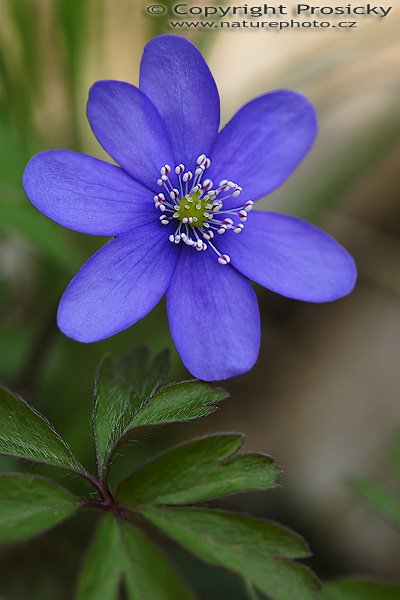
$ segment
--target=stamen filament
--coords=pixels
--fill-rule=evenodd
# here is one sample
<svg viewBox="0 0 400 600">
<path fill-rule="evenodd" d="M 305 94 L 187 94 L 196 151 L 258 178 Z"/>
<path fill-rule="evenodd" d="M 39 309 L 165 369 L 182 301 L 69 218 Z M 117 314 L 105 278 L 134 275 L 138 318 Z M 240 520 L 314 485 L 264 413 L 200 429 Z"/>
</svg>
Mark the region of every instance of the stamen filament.
<svg viewBox="0 0 400 600">
<path fill-rule="evenodd" d="M 212 162 L 205 154 L 201 154 L 196 161 L 194 172 L 187 170 L 184 164 L 180 163 L 174 169 L 167 164 L 160 168 L 160 177 L 157 182 L 165 191 L 154 196 L 155 207 L 162 213 L 159 218 L 161 225 L 168 225 L 177 220 L 176 231 L 168 236 L 171 243 L 179 244 L 182 240 L 186 245 L 194 247 L 197 251 L 204 251 L 210 248 L 218 257 L 218 262 L 223 265 L 229 264 L 231 260 L 229 255 L 222 254 L 212 242 L 215 232 L 221 235 L 230 230 L 237 234 L 243 230 L 249 214 L 253 207 L 253 203 L 250 199 L 237 208 L 222 209 L 226 200 L 239 197 L 243 190 L 239 185 L 228 179 L 221 180 L 215 189 L 211 180 L 203 177 Z M 171 174 L 177 177 L 176 186 L 170 178 Z"/>
</svg>

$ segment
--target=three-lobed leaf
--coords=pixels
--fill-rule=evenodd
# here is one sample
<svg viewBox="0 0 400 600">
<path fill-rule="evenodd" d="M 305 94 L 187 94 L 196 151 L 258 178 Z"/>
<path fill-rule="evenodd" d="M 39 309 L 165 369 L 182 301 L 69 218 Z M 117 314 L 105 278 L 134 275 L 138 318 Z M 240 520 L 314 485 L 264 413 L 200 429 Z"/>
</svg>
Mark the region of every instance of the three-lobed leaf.
<svg viewBox="0 0 400 600">
<path fill-rule="evenodd" d="M 0 454 L 6 455 L 65 468 L 73 471 L 82 472 L 82 467 L 66 443 L 48 421 L 20 398 L 5 388 L 0 387 Z"/>
<path fill-rule="evenodd" d="M 247 582 L 249 589 L 254 588 L 268 595 L 271 600 L 311 600 L 319 586 L 311 571 L 292 559 L 308 557 L 308 548 L 298 536 L 275 524 L 221 511 L 180 507 L 238 492 L 265 489 L 276 485 L 281 472 L 266 455 L 252 453 L 238 454 L 244 438 L 238 434 L 216 434 L 193 440 L 165 452 L 150 461 L 121 483 L 117 491 L 117 502 L 127 505 L 201 559 L 234 572 Z M 96 383 L 93 424 L 99 473 L 105 480 L 114 449 L 133 431 L 140 428 L 193 419 L 212 413 L 226 393 L 199 381 L 182 382 L 159 389 L 169 367 L 166 353 L 159 354 L 152 363 L 147 350 L 138 350 L 119 360 L 105 359 L 99 371 Z M 137 527 L 109 513 L 101 522 L 84 564 L 77 592 L 78 600 L 118 600 L 123 586 L 129 599 L 191 600 L 191 595 L 164 556 Z M 1 532 L 0 541 L 16 541 L 44 531 L 71 515 L 83 502 L 57 484 L 43 478 L 24 475 L 7 475 L 0 479 Z M 4 389 L 0 389 L 0 453 L 66 468 L 87 475 L 65 442 L 47 421 L 18 397 Z M 166 508 L 170 504 L 181 508 Z"/>
<path fill-rule="evenodd" d="M 42 477 L 25 474 L 1 474 L 0 479 L 0 542 L 4 543 L 20 541 L 40 533 L 54 526 L 70 516 L 81 506 L 81 500 L 73 495 L 66 489 L 52 481 Z"/>
<path fill-rule="evenodd" d="M 217 434 L 192 440 L 165 452 L 140 468 L 120 484 L 116 496 L 121 503 L 137 505 L 150 504 L 167 504 L 171 505 L 192 504 L 238 492 L 267 489 L 276 485 L 280 475 L 280 470 L 267 455 L 252 453 L 236 455 L 243 442 L 243 436 L 239 434 Z"/>
<path fill-rule="evenodd" d="M 92 423 L 95 440 L 97 458 L 100 474 L 106 470 L 113 451 L 130 421 L 148 397 L 154 393 L 167 373 L 169 365 L 168 355 L 164 352 L 158 355 L 151 364 L 149 350 L 140 348 L 119 359 L 114 359 L 108 355 L 103 361 L 96 376 L 95 389 L 95 400 Z"/>
<path fill-rule="evenodd" d="M 305 558 L 310 555 L 308 548 L 302 539 L 292 532 L 276 524 L 233 513 L 202 508 L 161 508 L 146 506 L 139 509 L 141 514 L 177 542 L 204 561 L 233 571 L 273 600 L 312 600 L 320 585 L 307 567 L 292 561 L 298 558 Z"/>
<path fill-rule="evenodd" d="M 169 367 L 169 361 L 167 352 L 161 352 L 151 363 L 149 351 L 145 349 L 139 349 L 122 358 L 115 360 L 109 357 L 104 360 L 97 375 L 95 390 L 95 401 L 93 417 L 93 426 L 99 472 L 104 478 L 115 449 L 134 429 L 193 419 L 209 414 L 215 410 L 215 404 L 227 395 L 226 393 L 212 388 L 204 382 L 192 381 L 173 384 L 160 389 Z"/>
<path fill-rule="evenodd" d="M 118 521 L 109 513 L 100 523 L 85 561 L 78 585 L 77 600 L 117 600 L 119 596 L 119 591 L 123 581 L 129 600 L 155 599 L 160 600 L 192 600 L 193 598 L 161 551 L 138 529 L 129 523 Z"/>
<path fill-rule="evenodd" d="M 398 600 L 400 597 L 400 586 L 392 584 L 364 579 L 357 579 L 353 580 L 349 579 L 328 582 L 318 596 L 318 600 Z"/>
</svg>

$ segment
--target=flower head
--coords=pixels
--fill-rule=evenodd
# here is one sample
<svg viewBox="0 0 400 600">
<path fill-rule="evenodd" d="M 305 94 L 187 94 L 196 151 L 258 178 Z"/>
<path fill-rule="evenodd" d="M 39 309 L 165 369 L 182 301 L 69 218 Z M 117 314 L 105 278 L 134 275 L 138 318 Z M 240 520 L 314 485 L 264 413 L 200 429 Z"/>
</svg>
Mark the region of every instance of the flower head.
<svg viewBox="0 0 400 600">
<path fill-rule="evenodd" d="M 88 234 L 114 237 L 82 266 L 63 294 L 58 311 L 58 325 L 66 335 L 81 342 L 95 342 L 125 330 L 147 314 L 166 293 L 169 322 L 174 343 L 186 367 L 193 375 L 206 380 L 224 379 L 249 371 L 257 359 L 260 339 L 259 309 L 250 279 L 283 296 L 314 302 L 332 301 L 351 292 L 357 272 L 353 260 L 342 246 L 321 230 L 294 217 L 252 210 L 255 201 L 276 189 L 292 173 L 312 145 L 316 132 L 315 111 L 307 99 L 293 91 L 274 91 L 246 103 L 219 133 L 220 109 L 218 90 L 206 63 L 194 45 L 180 36 L 165 35 L 154 38 L 146 47 L 142 58 L 139 88 L 120 81 L 99 81 L 91 88 L 87 111 L 89 122 L 99 142 L 119 167 L 80 153 L 58 150 L 44 152 L 33 157 L 25 169 L 24 188 L 31 202 L 47 216 L 66 227 Z"/>
</svg>

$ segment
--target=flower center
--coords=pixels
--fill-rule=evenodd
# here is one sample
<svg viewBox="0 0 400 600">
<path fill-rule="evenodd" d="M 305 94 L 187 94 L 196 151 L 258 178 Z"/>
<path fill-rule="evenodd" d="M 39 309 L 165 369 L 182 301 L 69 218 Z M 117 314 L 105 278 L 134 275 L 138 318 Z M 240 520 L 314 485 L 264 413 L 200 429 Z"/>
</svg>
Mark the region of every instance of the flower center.
<svg viewBox="0 0 400 600">
<path fill-rule="evenodd" d="M 224 202 L 229 198 L 237 198 L 242 191 L 241 187 L 235 183 L 226 179 L 219 182 L 216 188 L 210 179 L 203 179 L 205 171 L 210 167 L 211 160 L 203 153 L 197 158 L 194 173 L 186 170 L 183 164 L 177 165 L 173 171 L 171 165 L 164 165 L 160 170 L 160 177 L 157 182 L 165 191 L 154 196 L 155 207 L 161 211 L 160 221 L 162 225 L 176 224 L 175 232 L 169 235 L 169 240 L 173 243 L 178 244 L 182 242 L 198 251 L 204 251 L 210 247 L 218 257 L 218 262 L 224 265 L 230 262 L 229 255 L 220 253 L 214 242 L 215 233 L 221 235 L 230 230 L 237 234 L 243 230 L 248 214 L 253 207 L 253 203 L 250 199 L 244 205 L 232 209 L 224 210 Z"/>
<path fill-rule="evenodd" d="M 200 192 L 197 192 L 192 195 L 189 195 L 179 200 L 179 208 L 177 211 L 179 215 L 177 218 L 183 223 L 190 223 L 192 227 L 202 228 L 208 221 L 209 217 L 207 210 L 208 199 L 205 197 L 201 197 Z"/>
</svg>

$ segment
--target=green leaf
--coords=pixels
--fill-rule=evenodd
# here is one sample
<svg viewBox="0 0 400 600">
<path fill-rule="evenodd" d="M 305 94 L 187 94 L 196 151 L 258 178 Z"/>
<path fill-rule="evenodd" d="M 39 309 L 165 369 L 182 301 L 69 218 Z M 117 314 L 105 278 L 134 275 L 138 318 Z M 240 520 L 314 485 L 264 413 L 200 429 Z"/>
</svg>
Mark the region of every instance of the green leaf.
<svg viewBox="0 0 400 600">
<path fill-rule="evenodd" d="M 201 508 L 164 508 L 144 507 L 139 509 L 140 513 L 181 545 L 204 561 L 233 571 L 265 594 L 272 600 L 310 600 L 315 597 L 315 591 L 320 587 L 313 574 L 304 566 L 289 559 L 304 558 L 310 554 L 308 548 L 302 539 L 290 531 L 276 524 L 231 513 Z"/>
<path fill-rule="evenodd" d="M 151 364 L 148 349 L 139 348 L 120 359 L 116 360 L 109 356 L 104 359 L 96 376 L 95 389 L 95 402 L 93 414 L 93 429 L 95 440 L 97 457 L 100 475 L 105 473 L 113 451 L 133 417 L 148 397 L 155 392 L 166 375 L 169 367 L 169 358 L 166 352 L 159 354 Z"/>
<path fill-rule="evenodd" d="M 0 454 L 7 455 L 60 467 L 79 472 L 83 469 L 69 447 L 47 420 L 16 395 L 0 386 Z"/>
<path fill-rule="evenodd" d="M 77 600 L 118 600 L 118 591 L 122 576 L 122 553 L 120 531 L 117 523 L 111 514 L 107 514 L 100 522 L 84 562 L 78 583 Z"/>
<path fill-rule="evenodd" d="M 350 483 L 351 487 L 367 502 L 373 507 L 381 512 L 392 521 L 396 524 L 400 526 L 400 499 L 398 499 L 387 489 L 378 483 L 364 479 L 353 479 Z"/>
<path fill-rule="evenodd" d="M 126 586 L 131 600 L 142 600 L 146 598 L 161 600 L 189 600 L 193 598 L 182 582 L 177 576 L 175 571 L 158 548 L 148 541 L 147 537 L 140 531 L 126 523 L 121 524 L 122 538 L 124 545 L 126 569 L 125 567 Z"/>
<path fill-rule="evenodd" d="M 138 427 L 159 425 L 176 422 L 190 421 L 210 414 L 215 411 L 219 402 L 228 396 L 227 392 L 218 388 L 213 388 L 204 382 L 194 380 L 176 383 L 169 385 L 162 389 L 155 395 L 147 400 L 148 401 L 134 417 L 129 425 L 129 430 Z"/>
<path fill-rule="evenodd" d="M 117 522 L 110 513 L 101 521 L 83 567 L 78 586 L 77 600 L 117 600 L 119 596 L 119 589 L 123 580 L 130 600 L 156 599 L 161 600 L 189 600 L 193 597 L 186 589 L 167 560 L 157 547 L 152 544 L 142 532 L 132 525 L 125 522 Z"/>
<path fill-rule="evenodd" d="M 216 409 L 215 404 L 225 397 L 226 393 L 221 390 L 212 388 L 204 382 L 192 381 L 169 385 L 160 390 L 160 385 L 165 377 L 169 367 L 168 353 L 162 351 L 151 364 L 148 350 L 139 348 L 126 357 L 118 360 L 107 357 L 101 366 L 96 381 L 93 425 L 99 469 L 99 473 L 104 477 L 115 448 L 138 428 L 154 426 L 180 421 L 186 421 L 210 414 Z"/>
<path fill-rule="evenodd" d="M 400 597 L 400 588 L 399 586 L 381 582 L 366 580 L 341 580 L 327 583 L 318 596 L 318 600 L 398 600 Z"/>
<path fill-rule="evenodd" d="M 280 470 L 269 456 L 258 454 L 249 454 L 235 455 L 243 443 L 243 436 L 239 434 L 217 434 L 187 442 L 160 455 L 142 467 L 120 484 L 116 497 L 120 502 L 130 504 L 191 504 L 208 500 L 236 492 L 266 489 L 275 485 L 280 475 Z"/>
<path fill-rule="evenodd" d="M 82 502 L 66 489 L 51 481 L 41 477 L 25 474 L 1 474 L 0 479 L 0 543 L 18 541 L 33 536 L 46 530 L 61 522 L 75 512 Z"/>
</svg>

